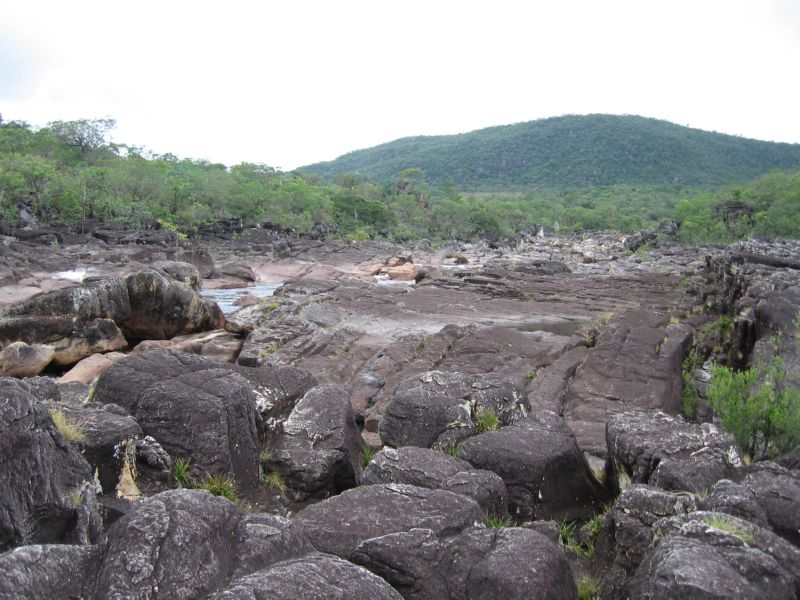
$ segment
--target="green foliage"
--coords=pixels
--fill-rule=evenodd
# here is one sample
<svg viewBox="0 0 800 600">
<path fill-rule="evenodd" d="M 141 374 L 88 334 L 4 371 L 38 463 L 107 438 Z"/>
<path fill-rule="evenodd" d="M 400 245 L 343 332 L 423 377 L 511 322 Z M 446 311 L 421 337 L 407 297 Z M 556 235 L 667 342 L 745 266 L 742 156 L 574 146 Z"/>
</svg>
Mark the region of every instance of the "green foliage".
<svg viewBox="0 0 800 600">
<path fill-rule="evenodd" d="M 349 153 L 333 161 L 307 166 L 306 170 L 329 178 L 336 173 L 361 173 L 374 180 L 385 181 L 410 166 L 421 167 L 429 181 L 436 183 L 452 182 L 462 190 L 511 190 L 515 189 L 605 186 L 624 183 L 639 185 L 644 184 L 698 186 L 718 185 L 752 178 L 777 168 L 792 168 L 800 164 L 800 146 L 765 142 L 691 129 L 663 121 L 635 116 L 596 115 L 572 115 L 490 128 L 459 135 L 412 137 Z"/>
<path fill-rule="evenodd" d="M 729 533 L 740 539 L 744 544 L 749 545 L 753 543 L 753 535 L 741 526 L 730 519 L 725 514 L 717 513 L 712 516 L 704 518 L 703 522 L 710 527 L 721 531 Z"/>
<path fill-rule="evenodd" d="M 370 446 L 365 445 L 362 451 L 362 456 L 363 466 L 366 468 L 371 461 L 375 453 L 375 449 Z"/>
<path fill-rule="evenodd" d="M 502 529 L 503 528 L 514 527 L 514 523 L 513 519 L 509 516 L 496 516 L 492 515 L 487 518 L 486 522 L 486 526 L 490 528 Z"/>
<path fill-rule="evenodd" d="M 232 476 L 225 474 L 211 474 L 207 473 L 199 483 L 198 482 L 196 488 L 208 491 L 213 495 L 223 497 L 233 502 L 239 502 L 237 494 L 236 483 Z"/>
<path fill-rule="evenodd" d="M 179 488 L 192 489 L 196 488 L 196 483 L 190 473 L 190 461 L 179 458 L 174 458 L 174 469 Z"/>
<path fill-rule="evenodd" d="M 286 492 L 288 488 L 281 473 L 274 470 L 263 472 L 262 481 L 267 488 L 274 491 L 282 494 Z"/>
<path fill-rule="evenodd" d="M 702 361 L 702 357 L 693 349 L 689 353 L 683 362 L 682 375 L 681 412 L 687 419 L 694 419 L 696 412 L 697 402 L 699 398 L 697 389 L 695 385 L 694 373 Z"/>
<path fill-rule="evenodd" d="M 576 591 L 578 600 L 596 600 L 599 589 L 599 585 L 596 580 L 587 575 L 582 575 L 578 580 L 576 584 Z"/>
<path fill-rule="evenodd" d="M 715 365 L 712 369 L 712 375 L 708 390 L 710 405 L 717 413 L 724 428 L 734 436 L 744 452 L 753 457 L 764 456 L 773 457 L 792 450 L 800 444 L 800 390 L 788 385 L 782 359 L 778 355 L 766 367 L 754 367 L 738 372 L 724 366 Z"/>
<path fill-rule="evenodd" d="M 564 521 L 560 521 L 558 524 L 561 542 L 579 556 L 584 558 L 591 559 L 594 555 L 595 548 L 593 543 L 585 543 L 578 540 L 577 536 L 576 523 Z"/>
<path fill-rule="evenodd" d="M 494 410 L 490 408 L 485 408 L 482 410 L 478 411 L 475 417 L 475 421 L 477 426 L 478 432 L 481 433 L 497 429 L 500 424 L 500 420 Z"/>
<path fill-rule="evenodd" d="M 55 426 L 65 441 L 71 444 L 83 443 L 86 439 L 86 434 L 82 424 L 68 417 L 62 410 L 56 409 L 50 409 L 50 415 Z"/>
</svg>

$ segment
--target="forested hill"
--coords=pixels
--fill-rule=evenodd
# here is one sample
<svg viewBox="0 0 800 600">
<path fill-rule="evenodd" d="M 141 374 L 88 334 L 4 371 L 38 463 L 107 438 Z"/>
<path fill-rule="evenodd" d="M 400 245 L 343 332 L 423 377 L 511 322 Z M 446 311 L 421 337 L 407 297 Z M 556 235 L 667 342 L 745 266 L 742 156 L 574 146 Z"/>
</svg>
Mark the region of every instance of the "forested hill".
<svg viewBox="0 0 800 600">
<path fill-rule="evenodd" d="M 462 190 L 511 190 L 535 187 L 577 187 L 620 184 L 676 184 L 690 186 L 704 186 L 746 181 L 771 170 L 800 166 L 800 144 L 772 143 L 688 128 L 664 121 L 636 116 L 596 115 L 564 116 L 510 125 L 493 127 L 457 135 L 409 137 L 343 155 L 335 160 L 306 166 L 303 170 L 329 178 L 336 173 L 359 173 L 377 181 L 385 181 L 407 168 L 421 168 L 432 183 L 450 182 Z"/>
</svg>

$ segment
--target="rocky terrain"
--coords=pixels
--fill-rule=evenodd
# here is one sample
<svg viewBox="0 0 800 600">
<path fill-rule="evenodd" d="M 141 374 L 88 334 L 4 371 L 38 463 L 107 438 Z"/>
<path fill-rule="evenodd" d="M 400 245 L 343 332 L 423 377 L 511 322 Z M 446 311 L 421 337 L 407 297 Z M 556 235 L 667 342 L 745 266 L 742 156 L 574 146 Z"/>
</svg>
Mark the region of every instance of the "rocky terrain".
<svg viewBox="0 0 800 600">
<path fill-rule="evenodd" d="M 800 244 L 751 241 L 725 248 L 647 247 L 648 239 L 599 234 L 592 239 L 530 238 L 511 245 L 457 244 L 440 249 L 425 241 L 410 246 L 291 237 L 284 233 L 224 224 L 189 242 L 165 231 L 133 232 L 94 226 L 12 231 L 0 244 L 0 560 L 0 598 L 756 598 L 796 598 L 800 588 L 800 465 L 798 450 L 777 457 L 748 456 L 714 419 L 703 392 L 711 361 L 740 367 L 780 355 L 790 376 L 799 373 Z M 201 292 L 214 287 L 244 288 L 253 283 L 277 283 L 274 295 L 241 294 L 242 308 L 227 316 Z M 683 392 L 689 384 L 701 392 L 690 407 Z"/>
</svg>

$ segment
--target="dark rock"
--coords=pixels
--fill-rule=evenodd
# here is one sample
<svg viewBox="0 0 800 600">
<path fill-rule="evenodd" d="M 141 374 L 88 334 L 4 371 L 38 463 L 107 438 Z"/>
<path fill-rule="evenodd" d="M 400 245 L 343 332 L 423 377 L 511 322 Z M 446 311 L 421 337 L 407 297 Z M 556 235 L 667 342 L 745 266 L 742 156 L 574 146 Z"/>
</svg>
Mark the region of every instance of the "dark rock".
<svg viewBox="0 0 800 600">
<path fill-rule="evenodd" d="M 169 261 L 156 261 L 151 263 L 149 268 L 162 274 L 169 278 L 187 285 L 196 292 L 200 290 L 202 285 L 201 276 L 198 267 L 187 262 Z"/>
<path fill-rule="evenodd" d="M 416 528 L 430 529 L 436 536 L 453 535 L 476 522 L 484 522 L 486 514 L 475 501 L 458 494 L 440 490 L 431 490 L 403 484 L 384 484 L 358 487 L 303 509 L 293 518 L 293 523 L 317 550 L 348 558 L 360 543 L 369 539 Z"/>
<path fill-rule="evenodd" d="M 765 511 L 759 503 L 756 495 L 745 486 L 723 478 L 711 488 L 710 495 L 702 503 L 702 509 L 706 511 L 725 513 L 751 522 L 765 529 L 771 529 Z"/>
<path fill-rule="evenodd" d="M 574 519 L 590 517 L 607 497 L 605 490 L 596 481 L 571 432 L 560 417 L 548 411 L 540 411 L 512 425 L 478 435 L 462 442 L 457 455 L 477 468 L 492 471 L 501 476 L 507 487 L 509 511 L 521 519 Z"/>
<path fill-rule="evenodd" d="M 156 440 L 149 435 L 135 441 L 135 482 L 140 492 L 146 496 L 150 496 L 162 491 L 175 488 L 177 484 L 174 465 L 172 459 Z"/>
<path fill-rule="evenodd" d="M 125 280 L 130 301 L 131 315 L 120 325 L 129 340 L 156 339 L 168 339 L 178 335 L 224 327 L 224 316 L 216 303 L 200 297 L 190 285 L 180 282 L 154 270 L 145 270 L 128 276 Z"/>
<path fill-rule="evenodd" d="M 634 411 L 613 416 L 607 423 L 607 440 L 614 475 L 613 484 L 623 486 L 626 479 L 636 483 L 653 483 L 660 480 L 661 484 L 670 488 L 691 492 L 699 492 L 710 489 L 717 480 L 730 475 L 735 468 L 742 465 L 741 454 L 734 437 L 708 422 L 701 425 L 685 423 L 680 417 L 672 417 L 663 413 L 651 413 Z M 689 464 L 680 467 L 670 466 L 673 461 L 682 461 Z"/>
<path fill-rule="evenodd" d="M 20 544 L 41 543 L 55 543 L 77 538 L 93 541 L 98 534 L 99 514 L 91 513 L 94 492 L 82 491 L 82 485 L 93 480 L 91 468 L 86 461 L 59 433 L 45 407 L 33 397 L 24 384 L 12 379 L 0 379 L 0 488 L 0 507 L 0 551 Z"/>
<path fill-rule="evenodd" d="M 396 447 L 407 446 L 430 447 L 434 445 L 449 446 L 478 432 L 475 420 L 483 411 L 492 411 L 498 418 L 500 423 L 507 425 L 525 416 L 529 410 L 528 403 L 515 383 L 498 375 L 476 375 L 432 371 L 407 379 L 399 384 L 380 422 L 380 434 L 384 443 Z"/>
<path fill-rule="evenodd" d="M 231 277 L 245 281 L 252 282 L 256 280 L 255 274 L 250 266 L 237 262 L 229 262 L 218 266 L 215 268 L 213 276 L 216 277 Z"/>
<path fill-rule="evenodd" d="M 776 459 L 775 462 L 781 466 L 787 469 L 796 471 L 800 470 L 800 447 L 799 447 L 793 451 L 786 454 Z"/>
<path fill-rule="evenodd" d="M 271 455 L 265 467 L 281 473 L 287 486 L 304 497 L 324 497 L 341 492 L 359 484 L 362 476 L 363 466 L 362 450 L 363 444 L 347 392 L 339 386 L 323 385 L 311 389 L 296 405 L 283 426 L 283 432 L 271 440 Z"/>
<path fill-rule="evenodd" d="M 102 549 L 98 546 L 54 545 L 29 545 L 17 548 L 0 555 L 0 600 L 16 600 L 22 598 L 29 600 L 51 600 L 55 598 L 87 598 L 93 595 L 93 583 Z"/>
<path fill-rule="evenodd" d="M 75 443 L 96 474 L 104 494 L 114 494 L 120 481 L 124 469 L 130 469 L 133 463 L 133 443 L 143 435 L 139 425 L 131 416 L 114 414 L 113 409 L 107 410 L 105 406 L 95 403 L 84 406 L 48 405 L 52 409 L 59 409 L 73 422 L 79 423 L 85 434 L 85 439 Z"/>
<path fill-rule="evenodd" d="M 467 462 L 450 456 L 439 451 L 409 446 L 397 449 L 385 449 L 375 455 L 364 472 L 363 484 L 396 483 L 408 484 L 431 489 L 441 489 L 465 495 L 473 499 L 490 515 L 505 515 L 507 511 L 506 496 L 506 488 L 502 479 L 495 473 L 475 469 Z"/>
<path fill-rule="evenodd" d="M 297 529 L 292 527 L 290 521 L 280 517 L 267 514 L 245 515 L 239 529 L 239 535 L 235 551 L 236 561 L 231 577 L 236 578 L 264 569 L 284 560 L 301 556 L 313 551 L 313 547 L 298 533 Z"/>
<path fill-rule="evenodd" d="M 133 511 L 120 518 L 109 530 L 104 559 L 99 571 L 95 593 L 99 598 L 155 598 L 186 599 L 203 597 L 223 587 L 235 558 L 234 553 L 236 532 L 243 516 L 241 509 L 229 501 L 199 490 L 175 490 L 164 492 L 144 501 Z"/>
<path fill-rule="evenodd" d="M 171 456 L 189 460 L 196 477 L 207 473 L 231 474 L 242 490 L 258 486 L 258 458 L 260 450 L 260 418 L 255 406 L 255 396 L 250 383 L 229 368 L 220 368 L 220 364 L 202 357 L 170 350 L 152 350 L 130 356 L 114 364 L 101 375 L 96 385 L 94 400 L 103 403 L 116 403 L 128 410 L 142 428 L 144 434 L 152 436 Z"/>
<path fill-rule="evenodd" d="M 472 528 L 449 540 L 438 539 L 430 530 L 419 529 L 382 536 L 364 541 L 354 553 L 353 560 L 382 576 L 408 599 L 449 598 L 456 600 L 478 598 L 575 599 L 576 595 L 570 567 L 558 546 L 539 533 L 528 529 L 516 528 L 493 529 Z"/>
<path fill-rule="evenodd" d="M 800 475 L 773 463 L 766 462 L 757 464 L 748 468 L 747 473 L 742 482 L 753 494 L 760 505 L 766 513 L 767 519 L 774 531 L 796 545 L 800 545 Z"/>
<path fill-rule="evenodd" d="M 281 600 L 291 598 L 301 598 L 305 600 L 327 600 L 331 598 L 361 598 L 373 600 L 399 600 L 403 597 L 378 576 L 361 567 L 337 557 L 319 553 L 314 553 L 303 557 L 289 560 L 276 564 L 264 570 L 253 573 L 232 581 L 227 588 L 213 597 L 216 600 Z"/>
</svg>

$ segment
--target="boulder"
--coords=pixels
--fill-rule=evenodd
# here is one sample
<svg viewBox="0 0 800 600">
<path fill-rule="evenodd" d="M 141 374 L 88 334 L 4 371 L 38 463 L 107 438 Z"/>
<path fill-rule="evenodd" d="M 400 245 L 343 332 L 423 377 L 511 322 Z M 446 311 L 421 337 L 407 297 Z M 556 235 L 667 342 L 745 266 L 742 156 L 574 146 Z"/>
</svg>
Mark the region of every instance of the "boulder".
<svg viewBox="0 0 800 600">
<path fill-rule="evenodd" d="M 174 463 L 169 455 L 152 436 L 145 436 L 135 441 L 135 464 L 134 475 L 136 488 L 145 496 L 150 496 L 160 492 L 175 488 L 177 484 Z"/>
<path fill-rule="evenodd" d="M 101 403 L 116 403 L 126 409 L 137 421 L 145 434 L 153 437 L 171 456 L 190 460 L 194 474 L 199 477 L 206 473 L 231 474 L 242 490 L 256 487 L 258 483 L 258 458 L 260 451 L 260 417 L 256 409 L 252 385 L 230 368 L 220 368 L 220 364 L 205 358 L 172 350 L 150 350 L 131 356 L 116 363 L 102 374 L 95 387 L 94 400 Z"/>
<path fill-rule="evenodd" d="M 92 470 L 89 465 L 73 446 L 66 442 L 55 426 L 45 406 L 34 397 L 24 383 L 13 379 L 0 379 L 0 499 L 0 551 L 22 544 L 63 542 L 72 539 L 92 541 L 99 535 L 99 521 L 93 491 L 81 487 L 87 482 L 93 482 Z"/>
<path fill-rule="evenodd" d="M 136 421 L 115 405 L 102 405 L 94 402 L 84 406 L 75 406 L 48 404 L 51 409 L 61 411 L 70 422 L 79 423 L 85 438 L 74 443 L 89 463 L 99 482 L 104 494 L 114 495 L 122 478 L 131 476 L 134 462 L 134 444 L 142 435 L 142 430 Z"/>
<path fill-rule="evenodd" d="M 22 341 L 17 341 L 9 344 L 0 351 L 0 376 L 21 377 L 30 377 L 39 374 L 52 362 L 55 352 L 52 346 L 37 344 L 28 344 Z"/>
<path fill-rule="evenodd" d="M 281 561 L 306 555 L 314 550 L 297 529 L 292 527 L 291 521 L 278 516 L 263 513 L 245 516 L 240 526 L 235 550 L 236 562 L 231 574 L 231 578 L 238 578 L 254 572 L 263 570 Z"/>
<path fill-rule="evenodd" d="M 495 375 L 476 375 L 448 372 L 430 371 L 403 381 L 397 386 L 393 397 L 380 421 L 380 435 L 385 444 L 396 447 L 406 446 L 431 447 L 435 445 L 441 447 L 454 445 L 460 440 L 476 434 L 479 430 L 476 420 L 482 412 L 491 411 L 497 416 L 499 423 L 507 425 L 525 416 L 529 410 L 529 405 L 518 386 L 511 380 Z"/>
<path fill-rule="evenodd" d="M 54 361 L 61 366 L 71 365 L 92 354 L 111 352 L 127 348 L 128 344 L 117 324 L 111 319 L 94 319 L 74 328 L 70 335 L 55 341 L 51 345 L 54 350 Z"/>
<path fill-rule="evenodd" d="M 441 490 L 433 490 L 402 484 L 382 484 L 357 487 L 301 510 L 293 519 L 293 523 L 317 550 L 348 559 L 362 541 L 416 528 L 430 529 L 436 537 L 453 535 L 477 522 L 483 522 L 486 518 L 486 513 L 475 501 L 458 494 Z"/>
<path fill-rule="evenodd" d="M 319 553 L 313 553 L 306 556 L 281 562 L 268 568 L 239 578 L 231 582 L 224 590 L 213 596 L 214 600 L 280 600 L 290 598 L 301 598 L 305 600 L 327 600 L 331 598 L 361 598 L 373 600 L 401 600 L 402 596 L 381 578 L 361 567 L 337 557 Z"/>
<path fill-rule="evenodd" d="M 158 272 L 174 280 L 185 284 L 195 291 L 199 291 L 202 286 L 202 276 L 198 267 L 190 262 L 178 261 L 162 261 L 153 261 L 149 266 L 150 269 Z"/>
<path fill-rule="evenodd" d="M 558 546 L 541 534 L 530 529 L 514 528 L 471 528 L 451 539 L 439 539 L 431 530 L 419 529 L 372 538 L 361 543 L 353 554 L 353 560 L 383 577 L 408 599 L 447 598 L 455 600 L 466 600 L 474 598 L 551 599 L 574 600 L 576 594 L 570 566 Z"/>
<path fill-rule="evenodd" d="M 95 593 L 98 598 L 125 598 L 182 599 L 201 598 L 224 587 L 234 558 L 236 533 L 243 516 L 242 509 L 229 501 L 200 490 L 173 490 L 158 494 L 142 502 L 131 512 L 123 516 L 111 526 L 96 584 Z"/>
<path fill-rule="evenodd" d="M 125 354 L 118 352 L 110 352 L 103 354 L 94 354 L 81 360 L 76 364 L 66 373 L 57 380 L 60 383 L 80 382 L 89 385 L 98 376 L 109 367 L 126 356 Z"/>
<path fill-rule="evenodd" d="M 283 425 L 283 431 L 270 441 L 270 454 L 264 468 L 281 473 L 287 486 L 301 498 L 314 497 L 325 497 L 338 493 L 360 484 L 363 468 L 363 444 L 348 394 L 343 388 L 333 385 L 323 385 L 312 388 L 296 405 Z"/>
<path fill-rule="evenodd" d="M 767 521 L 774 531 L 796 545 L 800 545 L 800 475 L 795 471 L 791 471 L 773 463 L 765 462 L 756 464 L 746 469 L 748 473 L 741 482 L 753 495 L 766 514 Z"/>
<path fill-rule="evenodd" d="M 145 270 L 130 275 L 125 279 L 131 310 L 130 317 L 122 322 L 121 326 L 127 338 L 131 340 L 156 339 L 168 339 L 176 336 L 193 332 L 224 328 L 224 316 L 215 302 L 203 298 L 188 284 L 175 280 L 159 271 Z"/>
<path fill-rule="evenodd" d="M 168 340 L 146 340 L 141 342 L 132 350 L 131 354 L 154 349 L 172 348 L 184 352 L 196 354 L 221 362 L 234 363 L 242 347 L 242 340 L 240 336 L 229 332 L 223 329 L 209 331 L 176 336 Z"/>
<path fill-rule="evenodd" d="M 733 516 L 710 512 L 699 511 L 689 514 L 660 520 L 653 528 L 655 537 L 661 541 L 653 546 L 631 580 L 630 597 L 675 598 L 693 597 L 714 598 L 793 598 L 800 590 L 800 550 L 774 534 L 751 523 Z"/>
<path fill-rule="evenodd" d="M 232 278 L 250 282 L 256 281 L 256 276 L 252 269 L 249 265 L 237 262 L 227 262 L 216 267 L 213 274 L 213 277 L 222 278 Z"/>
<path fill-rule="evenodd" d="M 607 441 L 614 477 L 612 484 L 623 488 L 626 482 L 659 484 L 665 488 L 693 492 L 707 491 L 718 480 L 730 476 L 734 469 L 743 465 L 740 451 L 733 436 L 710 423 L 698 424 L 686 423 L 681 417 L 673 417 L 661 412 L 652 413 L 633 411 L 613 416 L 607 423 Z M 674 465 L 678 462 L 689 463 L 682 466 Z"/>
<path fill-rule="evenodd" d="M 435 450 L 407 446 L 396 449 L 388 448 L 381 451 L 374 456 L 364 472 L 363 484 L 398 483 L 413 485 L 430 489 L 441 489 L 461 494 L 473 499 L 490 515 L 502 516 L 507 513 L 506 488 L 502 478 L 492 472 L 475 469 L 467 462 Z"/>
<path fill-rule="evenodd" d="M 771 529 L 764 508 L 759 504 L 757 496 L 746 486 L 723 478 L 711 488 L 709 496 L 702 503 L 702 509 L 706 511 L 724 513 L 749 521 L 765 529 Z"/>
<path fill-rule="evenodd" d="M 98 567 L 101 551 L 100 546 L 55 545 L 29 545 L 19 547 L 0 555 L 0 571 L 3 575 L 0 579 L 0 600 L 15 600 L 21 598 L 29 600 L 51 600 L 55 598 L 87 598 L 93 595 L 92 583 Z"/>
<path fill-rule="evenodd" d="M 508 490 L 509 511 L 521 519 L 568 519 L 589 518 L 607 498 L 606 492 L 594 478 L 588 465 L 576 442 L 575 437 L 560 417 L 549 411 L 540 411 L 512 425 L 472 437 L 461 443 L 457 455 L 477 468 L 495 472 L 503 479 Z"/>
</svg>

